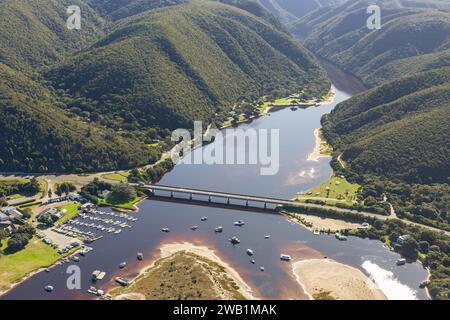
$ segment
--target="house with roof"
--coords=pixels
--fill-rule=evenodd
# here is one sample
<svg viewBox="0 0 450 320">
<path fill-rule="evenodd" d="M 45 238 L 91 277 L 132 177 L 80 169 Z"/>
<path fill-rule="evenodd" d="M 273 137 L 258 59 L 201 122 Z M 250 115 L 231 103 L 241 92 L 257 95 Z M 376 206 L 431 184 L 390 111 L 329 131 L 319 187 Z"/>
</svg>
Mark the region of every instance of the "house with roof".
<svg viewBox="0 0 450 320">
<path fill-rule="evenodd" d="M 49 217 L 53 220 L 57 220 L 61 218 L 63 215 L 63 213 L 59 210 L 55 208 L 48 208 L 44 210 L 36 215 L 36 219 L 40 222 L 43 218 L 44 220 L 48 217 Z"/>
<path fill-rule="evenodd" d="M 23 214 L 19 211 L 15 208 L 17 207 L 8 206 L 8 207 L 1 208 L 1 212 L 2 212 L 9 217 L 10 220 L 18 219 L 22 219 L 23 218 Z"/>
</svg>

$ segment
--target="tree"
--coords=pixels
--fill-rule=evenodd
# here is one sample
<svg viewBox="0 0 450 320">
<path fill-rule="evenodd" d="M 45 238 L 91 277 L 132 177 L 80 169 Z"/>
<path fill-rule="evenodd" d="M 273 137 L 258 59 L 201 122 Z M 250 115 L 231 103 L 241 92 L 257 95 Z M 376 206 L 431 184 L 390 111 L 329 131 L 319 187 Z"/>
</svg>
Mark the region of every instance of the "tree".
<svg viewBox="0 0 450 320">
<path fill-rule="evenodd" d="M 413 238 L 412 237 L 405 240 L 400 248 L 401 253 L 408 258 L 417 259 L 418 253 L 418 245 L 417 241 Z"/>
<path fill-rule="evenodd" d="M 428 253 L 429 249 L 429 243 L 426 241 L 420 241 L 419 244 L 419 248 L 420 252 L 424 253 Z"/>
<path fill-rule="evenodd" d="M 64 183 L 57 184 L 56 187 L 56 195 L 57 193 L 60 197 L 63 194 L 69 195 L 68 194 L 75 191 L 76 189 L 75 185 L 73 183 L 69 182 L 62 182 Z"/>
<path fill-rule="evenodd" d="M 136 190 L 131 186 L 127 184 L 121 183 L 121 184 L 114 186 L 110 196 L 111 197 L 116 200 L 121 201 L 129 201 L 134 199 L 137 197 Z"/>
<path fill-rule="evenodd" d="M 23 249 L 28 243 L 29 241 L 29 239 L 27 235 L 22 233 L 16 233 L 9 239 L 7 243 L 8 247 L 8 251 L 9 250 L 13 252 L 16 252 Z"/>
</svg>

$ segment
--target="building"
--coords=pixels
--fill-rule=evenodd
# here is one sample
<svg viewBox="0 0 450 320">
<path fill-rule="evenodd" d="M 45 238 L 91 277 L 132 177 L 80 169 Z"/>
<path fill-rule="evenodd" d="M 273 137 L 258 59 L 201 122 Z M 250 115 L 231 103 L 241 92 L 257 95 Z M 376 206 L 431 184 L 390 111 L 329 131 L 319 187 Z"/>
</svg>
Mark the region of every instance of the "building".
<svg viewBox="0 0 450 320">
<path fill-rule="evenodd" d="M 0 220 L 0 231 L 5 231 L 7 236 L 8 236 L 15 233 L 16 231 L 16 227 L 13 223 L 13 222 L 9 220 L 3 221 Z"/>
<path fill-rule="evenodd" d="M 5 207 L 1 209 L 1 213 L 2 212 L 9 217 L 9 219 L 13 220 L 16 219 L 21 219 L 23 218 L 23 214 L 14 207 L 10 206 L 11 207 Z"/>
<path fill-rule="evenodd" d="M 397 239 L 397 243 L 403 245 L 405 241 L 406 241 L 412 237 L 409 235 L 401 235 L 403 236 L 399 236 Z"/>
<path fill-rule="evenodd" d="M 42 217 L 49 216 L 56 219 L 60 219 L 63 215 L 63 213 L 62 212 L 55 208 L 48 208 L 37 214 L 36 218 L 38 219 L 38 220 L 42 218 Z"/>
<path fill-rule="evenodd" d="M 0 213 L 0 222 L 7 221 L 9 221 L 10 220 L 9 215 L 8 217 L 5 213 L 1 212 Z"/>
</svg>

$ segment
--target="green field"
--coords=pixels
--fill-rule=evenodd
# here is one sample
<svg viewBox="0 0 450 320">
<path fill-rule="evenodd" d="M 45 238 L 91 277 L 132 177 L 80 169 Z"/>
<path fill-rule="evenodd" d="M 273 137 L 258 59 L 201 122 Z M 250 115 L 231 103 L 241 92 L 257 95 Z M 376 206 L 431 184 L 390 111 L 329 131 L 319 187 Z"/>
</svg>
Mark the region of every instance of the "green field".
<svg viewBox="0 0 450 320">
<path fill-rule="evenodd" d="M 102 175 L 102 178 L 109 180 L 111 180 L 123 182 L 127 182 L 128 180 L 129 173 L 127 172 L 118 172 L 116 173 L 110 173 Z"/>
<path fill-rule="evenodd" d="M 0 290 L 6 289 L 13 283 L 18 281 L 28 274 L 40 268 L 51 266 L 54 263 L 62 257 L 58 254 L 56 250 L 45 244 L 40 240 L 34 237 L 26 247 L 26 248 L 18 252 L 11 254 L 5 254 L 1 250 L 0 257 Z M 3 239 L 1 249 L 5 249 L 7 245 L 7 239 Z"/>
<path fill-rule="evenodd" d="M 137 197 L 134 199 L 130 201 L 126 202 L 116 200 L 111 197 L 108 197 L 108 199 L 99 199 L 99 204 L 104 206 L 108 206 L 122 209 L 131 210 L 135 210 L 135 204 L 145 198 L 143 197 Z"/>
<path fill-rule="evenodd" d="M 78 202 L 74 202 L 67 205 L 62 206 L 57 208 L 59 210 L 63 210 L 65 209 L 67 211 L 66 215 L 65 215 L 59 219 L 56 223 L 56 224 L 60 224 L 68 220 L 77 215 L 79 210 L 78 209 L 80 204 Z"/>
<path fill-rule="evenodd" d="M 298 200 L 311 199 L 317 198 L 321 200 L 325 199 L 326 202 L 330 204 L 334 204 L 337 202 L 344 202 L 351 205 L 355 203 L 357 199 L 357 193 L 361 185 L 353 184 L 349 182 L 344 178 L 336 176 L 332 176 L 329 180 L 322 184 L 314 187 L 308 190 L 302 194 L 298 194 Z M 331 199 L 327 202 L 326 199 Z"/>
</svg>

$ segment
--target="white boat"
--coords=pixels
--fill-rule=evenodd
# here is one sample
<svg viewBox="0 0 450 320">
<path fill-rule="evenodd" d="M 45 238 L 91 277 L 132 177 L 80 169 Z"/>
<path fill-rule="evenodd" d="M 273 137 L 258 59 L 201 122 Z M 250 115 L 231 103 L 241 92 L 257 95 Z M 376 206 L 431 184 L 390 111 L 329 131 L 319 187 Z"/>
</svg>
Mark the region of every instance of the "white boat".
<svg viewBox="0 0 450 320">
<path fill-rule="evenodd" d="M 406 263 L 406 259 L 402 258 L 398 259 L 396 263 L 398 266 L 405 265 Z"/>
<path fill-rule="evenodd" d="M 127 262 L 122 262 L 119 264 L 119 268 L 121 269 L 125 268 L 127 264 L 125 263 Z"/>
<path fill-rule="evenodd" d="M 291 260 L 291 256 L 286 254 L 281 254 L 280 257 L 281 260 L 284 261 L 289 261 Z"/>
<path fill-rule="evenodd" d="M 217 233 L 222 233 L 223 231 L 223 227 L 221 226 L 217 226 L 219 227 L 216 227 L 214 231 Z"/>
<path fill-rule="evenodd" d="M 247 249 L 246 252 L 249 256 L 253 256 L 254 255 L 254 251 L 251 249 Z"/>
<path fill-rule="evenodd" d="M 208 218 L 205 216 L 201 218 L 201 221 L 207 221 Z"/>
<path fill-rule="evenodd" d="M 255 264 L 255 260 L 253 259 L 252 259 L 249 261 L 253 264 Z"/>
<path fill-rule="evenodd" d="M 52 292 L 54 289 L 54 287 L 49 285 L 48 285 L 44 287 L 44 290 L 48 292 Z"/>
<path fill-rule="evenodd" d="M 268 235 L 264 235 L 266 236 L 263 238 L 268 239 L 272 236 Z"/>
<path fill-rule="evenodd" d="M 162 228 L 161 231 L 167 233 L 171 232 L 170 231 L 170 229 L 168 228 Z"/>
<path fill-rule="evenodd" d="M 238 226 L 244 226 L 245 224 L 246 223 L 242 220 L 239 220 L 233 223 L 235 224 L 233 225 Z"/>
<path fill-rule="evenodd" d="M 264 272 L 265 270 L 265 269 L 262 265 L 260 268 L 260 271 Z"/>
<path fill-rule="evenodd" d="M 196 229 L 197 231 L 198 227 L 199 226 L 195 225 L 191 227 L 191 230 L 195 231 Z"/>
<path fill-rule="evenodd" d="M 233 244 L 239 244 L 240 242 L 239 238 L 238 238 L 235 236 L 234 236 L 228 240 Z"/>
</svg>

